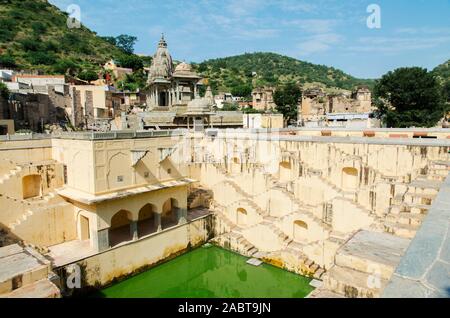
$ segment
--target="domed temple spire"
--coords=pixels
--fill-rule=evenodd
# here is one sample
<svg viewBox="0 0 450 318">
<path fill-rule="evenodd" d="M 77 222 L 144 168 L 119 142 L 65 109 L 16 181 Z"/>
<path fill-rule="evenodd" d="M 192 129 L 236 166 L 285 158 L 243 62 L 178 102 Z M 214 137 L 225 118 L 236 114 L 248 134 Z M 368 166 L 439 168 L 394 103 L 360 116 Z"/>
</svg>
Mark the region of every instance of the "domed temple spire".
<svg viewBox="0 0 450 318">
<path fill-rule="evenodd" d="M 164 33 L 162 33 L 161 38 L 159 42 L 158 47 L 163 48 L 167 48 L 167 42 L 166 42 L 164 37 Z"/>
</svg>

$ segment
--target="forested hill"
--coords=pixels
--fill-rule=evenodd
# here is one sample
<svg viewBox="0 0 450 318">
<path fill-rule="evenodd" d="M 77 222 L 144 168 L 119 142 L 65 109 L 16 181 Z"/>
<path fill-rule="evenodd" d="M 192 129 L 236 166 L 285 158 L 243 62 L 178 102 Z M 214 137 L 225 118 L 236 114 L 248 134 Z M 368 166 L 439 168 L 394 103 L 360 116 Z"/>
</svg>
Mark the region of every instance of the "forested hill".
<svg viewBox="0 0 450 318">
<path fill-rule="evenodd" d="M 234 88 L 239 87 L 244 90 L 250 86 L 275 85 L 289 81 L 293 81 L 303 83 L 321 83 L 329 87 L 333 87 L 350 90 L 359 85 L 367 85 L 372 88 L 374 80 L 358 79 L 347 74 L 340 70 L 322 65 L 318 65 L 302 61 L 289 57 L 273 53 L 247 53 L 242 55 L 208 60 L 197 65 L 197 71 L 209 79 L 211 86 L 217 90 L 221 90 L 230 91 Z"/>
<path fill-rule="evenodd" d="M 450 82 L 450 60 L 448 60 L 448 61 L 436 67 L 432 72 L 436 75 L 444 82 Z"/>
<path fill-rule="evenodd" d="M 30 70 L 38 70 L 48 73 L 63 73 L 67 71 L 76 75 L 81 72 L 90 70 L 95 71 L 110 58 L 117 58 L 125 53 L 124 51 L 85 27 L 71 29 L 67 27 L 68 15 L 49 3 L 45 0 L 0 0 L 0 67 Z"/>
</svg>

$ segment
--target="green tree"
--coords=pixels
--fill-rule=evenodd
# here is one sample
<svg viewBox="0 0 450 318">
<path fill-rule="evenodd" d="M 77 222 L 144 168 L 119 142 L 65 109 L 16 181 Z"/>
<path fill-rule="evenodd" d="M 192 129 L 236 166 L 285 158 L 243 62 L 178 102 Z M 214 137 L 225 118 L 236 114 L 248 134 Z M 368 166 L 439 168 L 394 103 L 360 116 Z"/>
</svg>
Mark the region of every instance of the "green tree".
<svg viewBox="0 0 450 318">
<path fill-rule="evenodd" d="M 10 68 L 14 68 L 17 66 L 15 61 L 14 57 L 8 54 L 4 54 L 6 55 L 0 55 L 0 65 L 1 67 Z"/>
<path fill-rule="evenodd" d="M 233 96 L 246 97 L 250 97 L 252 93 L 252 87 L 253 86 L 244 84 L 245 85 L 240 85 L 236 86 L 231 89 L 231 93 Z"/>
<path fill-rule="evenodd" d="M 134 46 L 137 40 L 137 37 L 123 34 L 116 37 L 116 42 L 117 42 L 116 46 L 120 48 L 124 51 L 129 54 L 132 54 L 134 51 Z"/>
<path fill-rule="evenodd" d="M 82 80 L 87 81 L 89 82 L 94 81 L 98 79 L 98 75 L 95 71 L 89 70 L 87 70 L 82 72 L 77 76 Z"/>
<path fill-rule="evenodd" d="M 374 91 L 375 106 L 377 109 L 377 114 L 385 123 L 389 127 L 397 127 L 401 128 L 410 127 L 433 127 L 445 114 L 446 108 L 442 96 L 442 88 L 433 74 L 422 68 L 418 67 L 413 67 L 409 68 L 401 68 L 391 71 L 386 74 L 376 83 Z"/>
<path fill-rule="evenodd" d="M 294 121 L 298 120 L 297 119 L 298 105 L 301 98 L 302 94 L 300 87 L 294 83 L 290 82 L 282 86 L 279 86 L 276 90 L 273 97 L 276 105 L 276 109 L 279 113 L 283 114 L 285 122 L 287 125 Z"/>
<path fill-rule="evenodd" d="M 10 92 L 9 91 L 6 85 L 2 82 L 0 82 L 0 96 L 7 100 L 9 97 Z"/>
<path fill-rule="evenodd" d="M 56 56 L 53 53 L 49 52 L 38 51 L 36 52 L 29 52 L 27 58 L 33 65 L 51 65 L 55 64 L 56 60 Z"/>
<path fill-rule="evenodd" d="M 109 36 L 104 36 L 100 38 L 102 38 L 102 39 L 111 44 L 115 46 L 117 45 L 117 41 L 115 37 Z"/>
<path fill-rule="evenodd" d="M 67 59 L 63 59 L 58 61 L 54 66 L 53 64 L 53 71 L 58 74 L 67 74 L 74 75 L 78 73 L 80 69 L 80 65 L 79 65 L 75 62 L 73 60 Z"/>
<path fill-rule="evenodd" d="M 121 67 L 130 68 L 134 70 L 142 70 L 144 66 L 142 59 L 138 56 L 132 54 L 128 55 L 129 54 L 124 54 L 120 56 L 119 56 L 117 60 Z"/>
<path fill-rule="evenodd" d="M 443 96 L 448 103 L 450 103 L 450 80 L 446 82 L 443 86 Z"/>
</svg>

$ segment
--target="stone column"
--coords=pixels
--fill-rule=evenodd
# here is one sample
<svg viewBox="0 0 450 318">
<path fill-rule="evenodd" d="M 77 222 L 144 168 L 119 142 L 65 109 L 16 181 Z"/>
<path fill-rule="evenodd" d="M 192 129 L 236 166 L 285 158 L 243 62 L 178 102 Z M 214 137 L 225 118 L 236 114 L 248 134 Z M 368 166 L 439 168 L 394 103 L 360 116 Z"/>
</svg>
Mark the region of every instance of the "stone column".
<svg viewBox="0 0 450 318">
<path fill-rule="evenodd" d="M 176 85 L 176 93 L 177 103 L 179 103 L 181 101 L 179 87 L 179 83 L 177 80 Z"/>
<path fill-rule="evenodd" d="M 183 224 L 187 223 L 187 209 L 180 208 L 176 208 L 178 223 L 179 224 Z"/>
<path fill-rule="evenodd" d="M 132 236 L 132 240 L 134 241 L 138 239 L 138 222 L 136 221 L 132 221 L 130 224 L 130 232 Z"/>
<path fill-rule="evenodd" d="M 92 238 L 93 242 L 93 247 L 96 251 L 100 252 L 106 250 L 110 248 L 109 241 L 109 229 L 105 229 L 92 233 L 94 234 Z"/>
<path fill-rule="evenodd" d="M 157 232 L 160 232 L 162 230 L 161 221 L 161 213 L 155 213 L 154 217 L 155 225 L 155 226 L 157 230 Z"/>
<path fill-rule="evenodd" d="M 155 102 L 156 100 L 155 106 L 158 107 L 159 105 L 159 92 L 157 87 L 155 87 L 155 96 L 156 94 L 155 98 L 156 96 Z"/>
<path fill-rule="evenodd" d="M 194 83 L 194 99 L 197 98 L 197 83 Z"/>
</svg>

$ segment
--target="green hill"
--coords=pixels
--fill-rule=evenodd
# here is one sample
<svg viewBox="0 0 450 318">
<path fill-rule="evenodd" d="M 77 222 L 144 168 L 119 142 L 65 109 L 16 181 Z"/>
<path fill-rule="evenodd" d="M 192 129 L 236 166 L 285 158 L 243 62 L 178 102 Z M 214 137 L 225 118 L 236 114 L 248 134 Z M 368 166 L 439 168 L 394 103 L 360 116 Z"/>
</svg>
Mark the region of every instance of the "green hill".
<svg viewBox="0 0 450 318">
<path fill-rule="evenodd" d="M 439 77 L 442 82 L 449 82 L 450 80 L 450 60 L 448 60 L 448 61 L 436 67 L 432 72 Z"/>
<path fill-rule="evenodd" d="M 46 73 L 62 74 L 67 71 L 73 75 L 88 71 L 96 71 L 110 58 L 117 58 L 125 54 L 123 50 L 110 43 L 83 26 L 78 29 L 68 29 L 67 24 L 68 15 L 49 3 L 45 0 L 0 0 L 0 66 L 28 70 L 39 70 Z"/>
<path fill-rule="evenodd" d="M 310 83 L 320 83 L 329 87 L 333 87 L 350 90 L 356 86 L 362 84 L 371 87 L 374 85 L 374 80 L 358 79 L 347 74 L 335 68 L 310 63 L 273 53 L 246 53 L 246 54 L 230 57 L 208 60 L 197 65 L 197 71 L 209 79 L 210 84 L 214 90 L 218 90 L 231 91 L 236 90 L 246 92 L 250 86 L 276 85 L 284 82 L 293 81 L 303 84 Z"/>
</svg>

